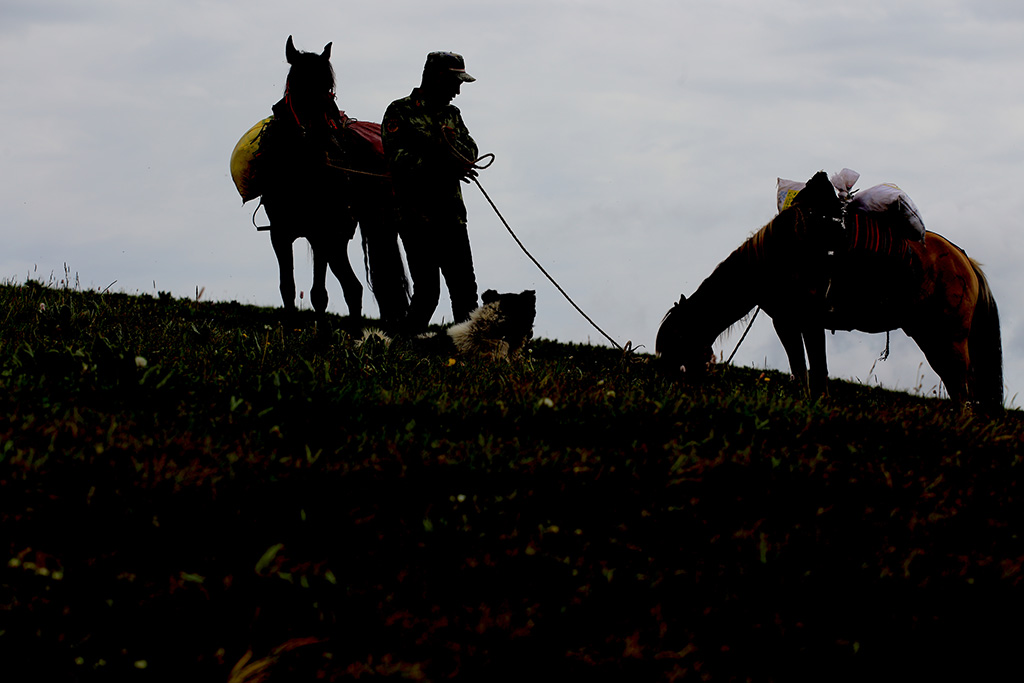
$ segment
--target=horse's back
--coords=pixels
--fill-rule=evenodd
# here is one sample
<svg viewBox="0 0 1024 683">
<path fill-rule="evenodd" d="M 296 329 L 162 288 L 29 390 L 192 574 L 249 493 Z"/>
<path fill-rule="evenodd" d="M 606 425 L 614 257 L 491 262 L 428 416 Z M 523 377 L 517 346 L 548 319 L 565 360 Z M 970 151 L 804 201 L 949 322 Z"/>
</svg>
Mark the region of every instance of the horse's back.
<svg viewBox="0 0 1024 683">
<path fill-rule="evenodd" d="M 989 291 L 980 267 L 958 246 L 940 234 L 928 231 L 924 242 L 910 242 L 910 249 L 919 262 L 920 274 L 919 305 L 915 319 L 916 325 L 939 326 L 959 337 L 965 337 L 969 332 L 975 309 L 981 299 L 989 298 Z"/>
<path fill-rule="evenodd" d="M 968 289 L 976 290 L 980 288 L 979 279 L 981 275 L 980 266 L 970 258 L 963 249 L 945 237 L 937 233 L 927 231 L 924 242 L 908 241 L 911 251 L 915 253 L 922 269 L 926 276 L 931 273 L 933 277 L 945 280 L 962 278 L 968 281 Z"/>
</svg>

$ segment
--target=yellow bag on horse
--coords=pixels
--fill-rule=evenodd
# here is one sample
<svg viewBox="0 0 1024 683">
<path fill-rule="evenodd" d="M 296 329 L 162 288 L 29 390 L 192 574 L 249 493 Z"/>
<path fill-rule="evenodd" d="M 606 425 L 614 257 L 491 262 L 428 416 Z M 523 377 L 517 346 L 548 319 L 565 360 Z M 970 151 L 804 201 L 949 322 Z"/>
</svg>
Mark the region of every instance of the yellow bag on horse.
<svg viewBox="0 0 1024 683">
<path fill-rule="evenodd" d="M 263 194 L 263 189 L 260 184 L 257 161 L 261 153 L 260 146 L 263 133 L 274 117 L 272 116 L 260 121 L 249 129 L 241 138 L 233 149 L 230 160 L 230 167 L 232 179 L 244 203 Z"/>
</svg>

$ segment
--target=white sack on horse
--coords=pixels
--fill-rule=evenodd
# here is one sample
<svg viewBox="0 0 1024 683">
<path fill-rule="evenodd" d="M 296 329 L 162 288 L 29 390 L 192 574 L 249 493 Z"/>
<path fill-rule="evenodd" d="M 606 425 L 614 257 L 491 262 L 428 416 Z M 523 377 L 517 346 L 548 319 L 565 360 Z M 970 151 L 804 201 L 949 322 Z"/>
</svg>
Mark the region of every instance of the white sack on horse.
<svg viewBox="0 0 1024 683">
<path fill-rule="evenodd" d="M 833 175 L 830 179 L 831 183 L 836 189 L 840 200 L 844 201 L 848 201 L 853 192 L 853 188 L 860 176 L 859 173 L 848 168 L 843 168 L 840 172 Z"/>
<path fill-rule="evenodd" d="M 797 194 L 807 183 L 777 178 L 777 211 L 780 213 L 791 205 Z"/>
<path fill-rule="evenodd" d="M 851 209 L 868 213 L 884 213 L 896 216 L 895 224 L 909 228 L 910 237 L 919 241 L 925 241 L 925 227 L 916 206 L 907 194 L 894 184 L 885 183 L 857 192 L 847 207 Z"/>
</svg>

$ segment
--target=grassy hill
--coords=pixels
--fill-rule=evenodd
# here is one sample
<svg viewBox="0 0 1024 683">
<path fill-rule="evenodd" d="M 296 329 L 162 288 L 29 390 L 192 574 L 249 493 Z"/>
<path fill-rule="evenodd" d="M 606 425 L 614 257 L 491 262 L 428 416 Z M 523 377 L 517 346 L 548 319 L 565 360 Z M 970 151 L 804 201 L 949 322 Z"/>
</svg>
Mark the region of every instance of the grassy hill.
<svg viewBox="0 0 1024 683">
<path fill-rule="evenodd" d="M 0 286 L 0 551 L 0 646 L 7 669 L 31 662 L 34 680 L 345 680 L 352 678 L 519 680 L 540 674 L 563 680 L 911 680 L 958 671 L 977 681 L 1015 659 L 1023 629 L 1022 454 L 1024 423 L 1018 410 L 996 415 L 963 413 L 945 401 L 836 382 L 828 401 L 805 401 L 780 373 L 722 366 L 698 387 L 660 377 L 649 357 L 538 339 L 518 362 L 425 358 L 376 343 L 356 348 L 339 318 L 328 333 L 303 318 L 282 323 L 277 311 L 240 305 L 84 291 L 31 284 Z"/>
</svg>

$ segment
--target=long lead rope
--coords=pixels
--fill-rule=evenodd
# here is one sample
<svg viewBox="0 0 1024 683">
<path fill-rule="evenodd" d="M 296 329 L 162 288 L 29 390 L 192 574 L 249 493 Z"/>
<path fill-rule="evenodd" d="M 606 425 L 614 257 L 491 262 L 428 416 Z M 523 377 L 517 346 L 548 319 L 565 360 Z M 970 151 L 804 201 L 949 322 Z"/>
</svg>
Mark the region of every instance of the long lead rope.
<svg viewBox="0 0 1024 683">
<path fill-rule="evenodd" d="M 583 317 L 618 350 L 628 353 L 634 350 L 631 343 L 627 342 L 626 348 L 622 347 L 589 316 L 583 310 L 556 281 L 530 252 L 516 234 L 479 181 L 476 173 L 468 175 L 480 190 L 483 195 L 508 232 L 523 252 L 576 310 Z M 496 156 L 492 153 L 485 154 L 473 160 L 468 159 L 458 148 L 449 137 L 453 130 L 446 127 L 442 129 L 443 137 L 453 154 L 471 168 L 477 170 L 483 170 L 490 167 Z M 487 163 L 480 163 L 486 159 Z"/>
<path fill-rule="evenodd" d="M 619 344 L 584 312 L 529 251 L 515 233 L 477 178 L 473 177 L 472 179 L 490 205 L 509 233 L 521 249 L 573 307 L 599 332 L 617 349 L 624 351 L 623 347 Z"/>
</svg>

